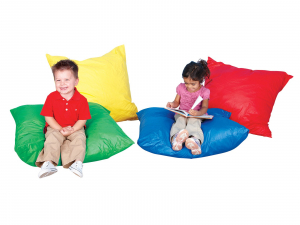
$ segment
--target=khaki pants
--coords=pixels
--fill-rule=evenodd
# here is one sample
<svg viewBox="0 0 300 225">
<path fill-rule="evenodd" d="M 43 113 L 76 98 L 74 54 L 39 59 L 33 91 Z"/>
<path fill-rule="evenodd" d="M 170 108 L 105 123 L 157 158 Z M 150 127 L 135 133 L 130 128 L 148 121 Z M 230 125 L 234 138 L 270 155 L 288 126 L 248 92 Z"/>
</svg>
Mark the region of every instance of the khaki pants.
<svg viewBox="0 0 300 225">
<path fill-rule="evenodd" d="M 178 132 L 183 129 L 186 129 L 188 132 L 190 136 L 194 136 L 196 138 L 200 140 L 201 144 L 204 142 L 204 137 L 203 132 L 201 128 L 202 119 L 192 118 L 187 118 L 182 116 L 178 114 L 175 114 L 175 122 L 172 126 L 170 133 L 170 140 L 171 142 L 171 138 Z"/>
<path fill-rule="evenodd" d="M 83 162 L 85 156 L 86 148 L 86 137 L 85 133 L 84 128 L 66 137 L 65 137 L 57 130 L 50 128 L 52 127 L 47 127 L 47 131 L 45 135 L 46 139 L 44 145 L 44 149 L 40 153 L 36 161 L 36 166 L 41 167 L 45 161 L 52 161 L 56 167 L 57 165 L 61 154 L 62 164 L 64 168 L 68 168 L 75 160 L 79 160 Z"/>
</svg>

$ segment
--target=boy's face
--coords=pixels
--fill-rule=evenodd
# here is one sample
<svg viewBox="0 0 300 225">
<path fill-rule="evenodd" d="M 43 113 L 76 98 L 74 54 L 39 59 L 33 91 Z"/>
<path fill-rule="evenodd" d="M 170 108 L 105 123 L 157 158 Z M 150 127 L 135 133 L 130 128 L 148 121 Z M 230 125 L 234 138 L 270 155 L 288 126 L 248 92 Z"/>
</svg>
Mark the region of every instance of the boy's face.
<svg viewBox="0 0 300 225">
<path fill-rule="evenodd" d="M 198 91 L 201 87 L 202 86 L 199 81 L 195 81 L 193 80 L 189 77 L 187 78 L 183 78 L 185 83 L 185 85 L 188 91 L 192 93 L 193 92 L 194 92 Z"/>
<path fill-rule="evenodd" d="M 77 77 L 77 80 L 74 76 L 73 71 L 69 70 L 58 70 L 54 72 L 55 82 L 56 89 L 61 95 L 62 96 L 66 98 L 71 97 L 73 96 L 74 92 L 74 87 L 78 84 L 79 80 Z"/>
</svg>

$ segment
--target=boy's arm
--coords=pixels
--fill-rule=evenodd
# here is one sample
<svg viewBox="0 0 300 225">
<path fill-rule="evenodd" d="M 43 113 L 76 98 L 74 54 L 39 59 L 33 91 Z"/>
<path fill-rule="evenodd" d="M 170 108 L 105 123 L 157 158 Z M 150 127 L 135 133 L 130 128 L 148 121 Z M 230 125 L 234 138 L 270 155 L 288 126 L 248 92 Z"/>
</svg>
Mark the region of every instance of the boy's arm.
<svg viewBox="0 0 300 225">
<path fill-rule="evenodd" d="M 47 123 L 48 123 L 51 128 L 55 129 L 60 131 L 62 128 L 53 117 L 51 117 L 45 116 L 45 119 Z"/>
<path fill-rule="evenodd" d="M 73 128 L 73 132 L 75 132 L 79 130 L 83 127 L 85 126 L 83 125 L 85 125 L 87 120 L 78 120 L 74 125 L 72 128 Z"/>
<path fill-rule="evenodd" d="M 89 106 L 87 101 L 86 98 L 81 106 L 80 112 L 79 115 L 79 120 L 77 120 L 77 122 L 73 125 L 72 129 L 72 133 L 73 133 L 83 128 L 86 123 L 87 119 L 91 119 L 90 111 L 89 110 Z"/>
</svg>

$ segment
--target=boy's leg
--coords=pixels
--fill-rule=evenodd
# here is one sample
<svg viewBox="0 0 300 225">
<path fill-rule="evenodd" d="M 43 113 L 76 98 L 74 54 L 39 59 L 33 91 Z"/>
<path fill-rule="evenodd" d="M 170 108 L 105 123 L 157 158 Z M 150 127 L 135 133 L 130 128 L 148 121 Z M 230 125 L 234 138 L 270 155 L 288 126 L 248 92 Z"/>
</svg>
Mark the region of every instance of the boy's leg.
<svg viewBox="0 0 300 225">
<path fill-rule="evenodd" d="M 203 132 L 201 128 L 202 119 L 192 118 L 188 118 L 187 120 L 187 124 L 186 128 L 189 133 L 189 135 L 195 137 L 197 139 L 199 139 L 201 144 L 204 142 L 204 137 Z"/>
<path fill-rule="evenodd" d="M 181 130 L 184 129 L 186 129 L 186 126 L 187 118 L 184 117 L 178 114 L 175 114 L 174 119 L 175 117 L 175 123 L 173 123 L 170 133 L 170 142 L 172 142 L 172 137 Z"/>
<path fill-rule="evenodd" d="M 57 130 L 50 127 L 48 127 L 45 136 L 46 139 L 44 144 L 44 148 L 40 153 L 36 161 L 36 166 L 41 167 L 45 161 L 51 161 L 56 167 L 57 165 L 59 160 L 60 154 L 60 149 L 65 139 L 65 137 Z"/>
<path fill-rule="evenodd" d="M 69 136 L 68 136 L 66 141 L 65 141 L 61 147 L 61 156 L 62 164 L 64 168 L 69 168 L 69 166 L 73 164 L 76 160 L 83 162 L 85 157 L 86 149 L 86 137 L 84 127 L 80 130 L 75 132 Z"/>
</svg>

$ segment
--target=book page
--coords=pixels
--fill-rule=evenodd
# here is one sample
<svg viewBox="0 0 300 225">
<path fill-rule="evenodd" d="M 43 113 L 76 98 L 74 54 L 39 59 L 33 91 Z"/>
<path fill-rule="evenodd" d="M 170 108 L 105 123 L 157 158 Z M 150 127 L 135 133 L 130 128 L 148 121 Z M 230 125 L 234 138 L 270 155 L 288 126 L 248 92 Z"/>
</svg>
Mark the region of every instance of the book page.
<svg viewBox="0 0 300 225">
<path fill-rule="evenodd" d="M 193 116 L 189 114 L 189 113 L 184 110 L 175 109 L 166 107 L 164 108 L 166 109 L 173 112 L 181 115 L 185 117 L 197 118 L 206 119 L 211 119 L 214 117 L 211 115 L 207 115 L 197 116 Z"/>
<path fill-rule="evenodd" d="M 189 115 L 187 114 L 189 113 L 184 110 L 177 109 L 173 108 L 165 108 L 168 109 L 171 111 L 179 113 L 186 116 Z"/>
<path fill-rule="evenodd" d="M 191 109 L 194 109 L 203 99 L 200 95 L 199 96 L 196 100 Z"/>
</svg>

